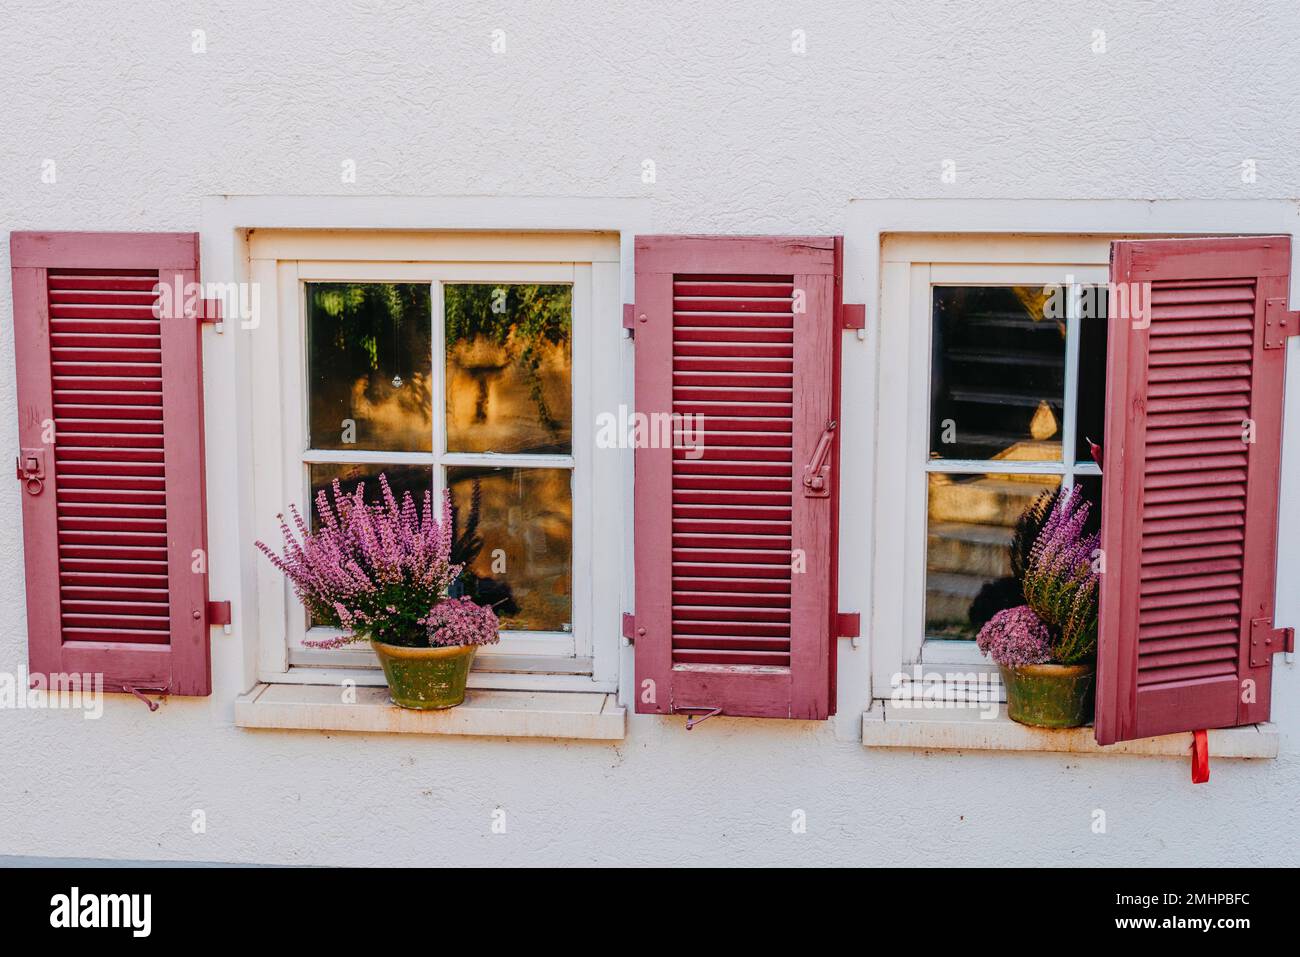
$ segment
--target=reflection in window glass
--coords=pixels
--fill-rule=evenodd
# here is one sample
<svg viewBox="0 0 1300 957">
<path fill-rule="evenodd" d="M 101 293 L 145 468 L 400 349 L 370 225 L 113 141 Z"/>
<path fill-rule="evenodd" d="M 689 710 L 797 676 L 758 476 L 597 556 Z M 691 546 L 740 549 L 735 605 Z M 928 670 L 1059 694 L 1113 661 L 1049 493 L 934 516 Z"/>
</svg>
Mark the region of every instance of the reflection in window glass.
<svg viewBox="0 0 1300 957">
<path fill-rule="evenodd" d="M 1065 318 L 1048 318 L 1044 315 L 1047 298 L 1041 287 L 1016 286 L 1008 287 L 935 287 L 932 294 L 933 340 L 931 391 L 931 458 L 1060 461 L 1064 388 Z"/>
<path fill-rule="evenodd" d="M 989 474 L 964 475 L 933 473 L 929 475 L 927 565 L 925 611 L 926 636 L 934 638 L 973 639 L 981 626 L 999 610 L 1024 604 L 1023 591 L 1017 578 L 1013 548 L 1023 556 L 1037 535 L 1026 519 L 1026 529 L 1017 540 L 1017 524 L 1040 496 L 1060 486 L 1057 476 Z"/>
<path fill-rule="evenodd" d="M 378 478 L 381 473 L 385 474 L 394 495 L 400 503 L 405 492 L 409 491 L 418 507 L 423 501 L 424 493 L 432 489 L 432 467 L 422 465 L 372 464 L 310 464 L 309 469 L 313 529 L 320 526 L 315 503 L 318 493 L 324 489 L 332 506 L 334 499 L 331 482 L 337 478 L 344 494 L 354 493 L 358 483 L 365 483 L 365 499 L 369 502 L 379 502 L 381 498 Z M 439 513 L 435 502 L 435 516 Z"/>
<path fill-rule="evenodd" d="M 1104 446 L 1105 387 L 1108 322 L 1106 316 L 1107 286 L 1097 286 L 1088 288 L 1088 295 L 1081 298 L 1084 304 L 1079 322 L 1080 348 L 1078 370 L 1076 460 L 1084 462 L 1091 461 L 1089 440 Z"/>
<path fill-rule="evenodd" d="M 306 290 L 310 439 L 312 448 L 400 451 L 428 451 L 432 449 L 431 426 L 431 287 L 426 283 L 307 283 Z"/>
<path fill-rule="evenodd" d="M 571 450 L 572 411 L 571 360 L 572 287 L 567 285 L 509 284 L 449 284 L 444 286 L 445 320 L 447 451 L 568 454 Z"/>
<path fill-rule="evenodd" d="M 459 466 L 446 469 L 456 521 L 455 560 L 467 564 L 461 576 L 465 593 L 478 604 L 491 605 L 496 610 L 504 630 L 571 631 L 572 525 L 571 470 L 567 469 Z"/>
</svg>

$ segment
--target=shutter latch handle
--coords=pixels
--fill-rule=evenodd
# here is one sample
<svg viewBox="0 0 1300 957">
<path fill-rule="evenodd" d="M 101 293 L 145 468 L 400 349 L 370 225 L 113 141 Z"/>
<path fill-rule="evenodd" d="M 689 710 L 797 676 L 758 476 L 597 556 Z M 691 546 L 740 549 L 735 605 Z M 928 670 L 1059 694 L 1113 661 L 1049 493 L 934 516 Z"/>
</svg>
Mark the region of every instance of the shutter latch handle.
<svg viewBox="0 0 1300 957">
<path fill-rule="evenodd" d="M 816 498 L 830 497 L 831 469 L 828 460 L 837 423 L 832 419 L 827 424 L 814 451 L 812 458 L 805 467 L 802 481 L 805 497 Z"/>
</svg>

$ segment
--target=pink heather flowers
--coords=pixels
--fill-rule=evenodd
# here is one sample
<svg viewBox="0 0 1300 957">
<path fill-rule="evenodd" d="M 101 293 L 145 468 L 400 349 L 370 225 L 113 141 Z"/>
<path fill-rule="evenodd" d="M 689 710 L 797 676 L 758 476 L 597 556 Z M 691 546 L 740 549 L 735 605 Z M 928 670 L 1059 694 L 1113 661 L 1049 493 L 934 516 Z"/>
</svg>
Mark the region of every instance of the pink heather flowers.
<svg viewBox="0 0 1300 957">
<path fill-rule="evenodd" d="M 1075 664 L 1093 657 L 1096 650 L 1100 577 L 1093 567 L 1093 558 L 1099 544 L 1099 535 L 1084 533 L 1091 506 L 1076 486 L 1060 496 L 1046 518 L 1024 561 L 1022 584 L 1026 604 L 1001 611 L 986 623 L 976 638 L 977 647 L 996 662 L 1009 667 L 1041 663 Z"/>
<path fill-rule="evenodd" d="M 1024 595 L 1028 604 L 1052 633 L 1052 661 L 1063 664 L 1074 664 L 1091 657 L 1096 650 L 1100 578 L 1092 565 L 1099 543 L 1098 534 L 1083 534 L 1091 507 L 1076 486 L 1060 497 L 1030 551 L 1023 580 Z"/>
<path fill-rule="evenodd" d="M 997 663 L 1009 667 L 1016 667 L 1047 662 L 1051 657 L 1048 629 L 1029 606 L 1023 605 L 1000 611 L 983 626 L 976 639 L 977 648 Z"/>
<path fill-rule="evenodd" d="M 477 605 L 469 599 L 462 597 L 447 600 L 434 607 L 428 618 L 430 644 L 437 646 L 490 644 L 499 640 L 498 631 L 499 625 L 497 617 L 492 608 Z"/>
<path fill-rule="evenodd" d="M 348 633 L 337 638 L 306 642 L 314 647 L 328 648 L 368 639 L 410 647 L 467 643 L 450 636 L 469 636 L 476 645 L 496 642 L 497 619 L 491 609 L 465 610 L 466 600 L 448 600 L 447 592 L 462 570 L 450 561 L 453 531 L 449 496 L 443 496 L 440 521 L 434 519 L 431 492 L 426 491 L 419 509 L 408 491 L 399 505 L 384 474 L 379 477 L 381 501 L 367 504 L 362 483 L 345 496 L 337 479 L 333 484 L 333 505 L 323 489 L 315 500 L 321 526 L 313 532 L 296 508 L 290 506 L 293 530 L 280 515 L 284 555 L 275 554 L 263 541 L 255 544 L 288 579 L 315 623 L 338 626 Z"/>
</svg>

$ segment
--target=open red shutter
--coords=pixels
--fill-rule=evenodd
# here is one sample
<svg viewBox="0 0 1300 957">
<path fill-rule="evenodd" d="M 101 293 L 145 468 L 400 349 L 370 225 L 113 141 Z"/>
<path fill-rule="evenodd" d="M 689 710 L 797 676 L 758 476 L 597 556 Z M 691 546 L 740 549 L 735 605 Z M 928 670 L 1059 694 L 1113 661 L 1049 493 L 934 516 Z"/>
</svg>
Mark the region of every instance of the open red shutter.
<svg viewBox="0 0 1300 957">
<path fill-rule="evenodd" d="M 833 538 L 836 497 L 834 460 L 837 449 L 835 359 L 839 335 L 835 322 L 836 240 L 832 238 L 645 236 L 636 238 L 635 421 L 656 438 L 670 415 L 675 435 L 697 423 L 703 440 L 696 449 L 639 441 L 635 453 L 635 633 L 637 712 L 822 719 L 831 713 L 829 682 L 834 611 Z"/>
<path fill-rule="evenodd" d="M 211 688 L 207 615 L 199 320 L 187 298 L 198 281 L 198 239 L 196 234 L 15 233 L 11 236 L 17 380 L 30 669 L 33 675 L 103 673 L 105 690 L 151 690 L 183 695 L 207 695 Z"/>
<path fill-rule="evenodd" d="M 1273 626 L 1282 415 L 1287 324 L 1290 253 L 1289 237 L 1121 241 L 1112 244 L 1107 408 L 1103 476 L 1102 545 L 1105 557 L 1100 612 L 1096 738 L 1102 744 L 1152 735 L 1252 723 L 1268 719 L 1272 654 L 1282 649 L 1284 634 Z"/>
</svg>

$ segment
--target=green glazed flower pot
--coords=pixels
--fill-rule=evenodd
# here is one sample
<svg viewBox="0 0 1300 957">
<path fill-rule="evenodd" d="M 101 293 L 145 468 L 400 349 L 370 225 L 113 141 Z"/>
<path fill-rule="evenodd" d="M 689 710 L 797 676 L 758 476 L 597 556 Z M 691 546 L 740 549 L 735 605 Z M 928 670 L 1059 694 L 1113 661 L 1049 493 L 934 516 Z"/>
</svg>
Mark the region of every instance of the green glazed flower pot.
<svg viewBox="0 0 1300 957">
<path fill-rule="evenodd" d="M 1076 665 L 1042 664 L 1015 667 L 999 666 L 1007 697 L 1007 711 L 1010 718 L 1025 725 L 1048 728 L 1071 728 L 1083 726 L 1092 720 L 1094 712 L 1095 666 L 1092 662 Z"/>
<path fill-rule="evenodd" d="M 422 710 L 447 709 L 461 704 L 464 700 L 468 675 L 477 649 L 477 645 L 462 645 L 439 647 L 403 647 L 372 640 L 371 644 L 383 668 L 393 703 L 404 708 Z"/>
</svg>

